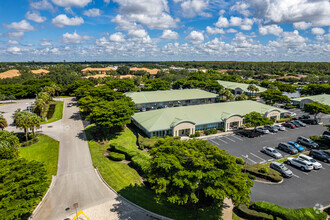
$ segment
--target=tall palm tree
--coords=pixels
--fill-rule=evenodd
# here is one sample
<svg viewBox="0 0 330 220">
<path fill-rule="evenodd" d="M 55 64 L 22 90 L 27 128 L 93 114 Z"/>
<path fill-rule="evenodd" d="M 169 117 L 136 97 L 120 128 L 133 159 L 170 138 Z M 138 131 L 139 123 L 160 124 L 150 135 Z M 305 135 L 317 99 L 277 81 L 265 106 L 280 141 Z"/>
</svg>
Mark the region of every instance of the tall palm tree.
<svg viewBox="0 0 330 220">
<path fill-rule="evenodd" d="M 3 130 L 4 130 L 4 128 L 8 126 L 8 124 L 6 120 L 3 115 L 0 115 L 0 129 Z"/>
</svg>

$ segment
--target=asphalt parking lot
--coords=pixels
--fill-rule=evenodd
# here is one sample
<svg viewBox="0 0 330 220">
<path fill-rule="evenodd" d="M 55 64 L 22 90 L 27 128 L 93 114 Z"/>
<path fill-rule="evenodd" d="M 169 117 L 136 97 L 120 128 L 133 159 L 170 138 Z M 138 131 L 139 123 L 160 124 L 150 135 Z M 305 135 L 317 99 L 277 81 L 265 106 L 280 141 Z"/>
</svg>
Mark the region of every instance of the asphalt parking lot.
<svg viewBox="0 0 330 220">
<path fill-rule="evenodd" d="M 252 189 L 252 194 L 251 199 L 255 201 L 261 200 L 270 202 L 290 208 L 314 207 L 316 204 L 320 204 L 324 206 L 330 205 L 330 193 L 329 189 L 330 177 L 330 164 L 322 162 L 323 168 L 319 170 L 313 170 L 309 172 L 304 172 L 292 166 L 288 165 L 287 166 L 294 174 L 292 178 L 288 179 L 284 179 L 284 182 L 280 184 L 266 184 L 255 181 L 254 187 Z M 327 129 L 322 125 L 308 125 L 305 127 L 301 127 L 293 129 L 286 128 L 286 131 L 280 131 L 277 133 L 266 134 L 256 138 L 251 138 L 243 137 L 233 134 L 215 137 L 203 138 L 221 149 L 225 149 L 230 154 L 245 159 L 247 154 L 247 160 L 249 164 L 262 163 L 268 163 L 275 159 L 261 152 L 262 147 L 267 146 L 276 148 L 279 142 L 296 141 L 297 137 L 302 136 L 309 137 L 314 135 L 319 136 Z M 323 123 L 329 124 L 329 115 L 320 115 Z M 280 150 L 278 151 L 285 157 L 290 155 Z M 296 111 L 298 117 L 302 112 L 298 109 Z"/>
</svg>

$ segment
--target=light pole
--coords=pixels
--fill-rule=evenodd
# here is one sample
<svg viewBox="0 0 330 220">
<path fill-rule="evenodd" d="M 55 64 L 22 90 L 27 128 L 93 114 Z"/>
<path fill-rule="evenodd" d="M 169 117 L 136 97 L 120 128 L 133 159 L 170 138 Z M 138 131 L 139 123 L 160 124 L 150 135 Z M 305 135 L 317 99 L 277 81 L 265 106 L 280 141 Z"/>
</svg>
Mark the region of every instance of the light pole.
<svg viewBox="0 0 330 220">
<path fill-rule="evenodd" d="M 245 155 L 246 160 L 245 161 L 245 174 L 246 172 L 247 163 L 248 155 Z"/>
<path fill-rule="evenodd" d="M 80 219 L 78 218 L 78 214 L 77 210 L 79 206 L 78 203 L 74 203 L 73 206 L 74 210 L 75 208 L 76 214 L 76 219 Z"/>
</svg>

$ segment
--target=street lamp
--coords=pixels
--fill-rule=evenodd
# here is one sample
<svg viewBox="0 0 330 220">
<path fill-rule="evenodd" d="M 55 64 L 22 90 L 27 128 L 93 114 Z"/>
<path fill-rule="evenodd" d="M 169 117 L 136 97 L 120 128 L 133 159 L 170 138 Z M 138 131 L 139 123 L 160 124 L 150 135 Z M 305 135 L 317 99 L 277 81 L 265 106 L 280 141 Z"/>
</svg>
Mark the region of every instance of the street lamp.
<svg viewBox="0 0 330 220">
<path fill-rule="evenodd" d="M 77 210 L 79 206 L 78 203 L 74 203 L 73 206 L 74 210 L 75 208 L 76 214 L 76 219 L 78 219 L 78 214 Z"/>
</svg>

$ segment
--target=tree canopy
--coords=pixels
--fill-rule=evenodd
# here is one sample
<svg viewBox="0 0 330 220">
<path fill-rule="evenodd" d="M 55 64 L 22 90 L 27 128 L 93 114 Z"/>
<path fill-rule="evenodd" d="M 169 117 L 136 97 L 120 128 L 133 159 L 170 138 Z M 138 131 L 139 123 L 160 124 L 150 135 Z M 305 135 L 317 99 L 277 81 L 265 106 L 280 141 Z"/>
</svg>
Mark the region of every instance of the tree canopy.
<svg viewBox="0 0 330 220">
<path fill-rule="evenodd" d="M 106 83 L 109 87 L 109 88 L 113 89 L 117 89 L 117 91 L 124 92 L 126 92 L 134 90 L 135 86 L 134 81 L 133 79 L 120 79 L 118 80 L 113 80 L 109 81 Z"/>
<path fill-rule="evenodd" d="M 245 124 L 249 124 L 254 127 L 265 125 L 270 125 L 274 123 L 274 121 L 273 120 L 263 116 L 260 113 L 256 112 L 252 112 L 243 116 L 244 118 Z"/>
<path fill-rule="evenodd" d="M 34 113 L 33 113 L 26 111 L 20 111 L 16 113 L 15 112 L 14 116 L 16 127 L 21 128 L 19 129 L 24 129 L 26 140 L 28 140 L 28 129 L 31 129 L 34 133 L 34 129 L 39 127 L 41 123 L 41 119 Z"/>
<path fill-rule="evenodd" d="M 186 141 L 182 141 L 176 138 L 166 138 L 157 142 L 155 146 L 150 152 L 151 157 L 150 166 L 147 175 L 147 179 L 152 188 L 159 197 L 163 197 L 171 203 L 175 204 L 191 206 L 198 205 L 198 207 L 206 203 L 210 204 L 210 202 L 216 205 L 220 205 L 225 197 L 231 198 L 236 205 L 249 202 L 251 193 L 250 189 L 253 185 L 245 173 L 244 175 L 237 165 L 234 157 L 229 155 L 225 150 L 220 149 L 206 141 L 193 139 Z"/>
<path fill-rule="evenodd" d="M 287 103 L 291 100 L 285 95 L 284 96 L 280 90 L 269 89 L 264 92 L 261 93 L 260 97 L 264 99 L 267 103 Z"/>
<path fill-rule="evenodd" d="M 18 154 L 19 140 L 17 136 L 15 136 L 13 132 L 4 131 L 0 131 L 0 160 L 5 159 L 10 159 L 17 158 L 18 156 Z"/>
<path fill-rule="evenodd" d="M 0 129 L 3 130 L 4 130 L 4 128 L 8 126 L 7 120 L 5 119 L 3 115 L 0 115 Z"/>
<path fill-rule="evenodd" d="M 330 106 L 322 104 L 323 103 L 316 102 L 312 102 L 314 103 L 306 103 L 304 104 L 304 108 L 303 110 L 308 113 L 314 115 L 314 118 L 316 118 L 319 113 L 330 114 Z"/>
</svg>

